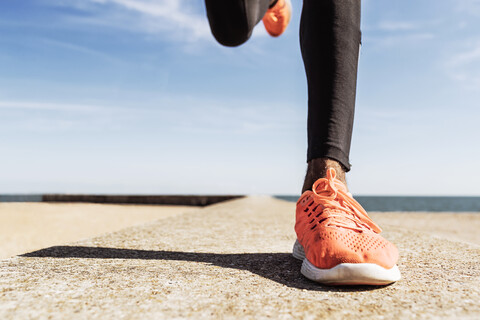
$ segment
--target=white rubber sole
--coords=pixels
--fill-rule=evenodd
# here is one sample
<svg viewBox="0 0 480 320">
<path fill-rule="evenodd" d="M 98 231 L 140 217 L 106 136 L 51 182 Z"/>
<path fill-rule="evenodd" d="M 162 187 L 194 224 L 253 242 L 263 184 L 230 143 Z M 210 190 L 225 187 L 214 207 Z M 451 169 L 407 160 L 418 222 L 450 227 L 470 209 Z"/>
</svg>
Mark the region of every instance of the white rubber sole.
<svg viewBox="0 0 480 320">
<path fill-rule="evenodd" d="M 303 260 L 301 271 L 302 274 L 309 279 L 314 281 L 329 285 L 386 285 L 398 281 L 401 277 L 399 269 L 396 265 L 390 269 L 384 268 L 376 264 L 368 263 L 342 263 L 330 269 L 321 269 L 316 267 L 309 261 L 305 257 L 304 249 L 300 243 L 297 240 L 294 245 L 292 254 L 295 259 Z"/>
</svg>

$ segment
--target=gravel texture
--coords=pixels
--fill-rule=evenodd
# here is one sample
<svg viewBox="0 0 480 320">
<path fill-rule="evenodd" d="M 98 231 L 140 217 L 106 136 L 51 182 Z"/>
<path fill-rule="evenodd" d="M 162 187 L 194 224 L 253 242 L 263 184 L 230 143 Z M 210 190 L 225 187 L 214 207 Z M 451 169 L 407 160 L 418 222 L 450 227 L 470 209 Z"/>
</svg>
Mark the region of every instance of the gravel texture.
<svg viewBox="0 0 480 320">
<path fill-rule="evenodd" d="M 299 272 L 301 263 L 291 257 L 290 253 L 295 237 L 293 230 L 295 204 L 267 197 L 251 197 L 218 204 L 144 225 L 125 229 L 88 240 L 40 250 L 23 256 L 0 261 L 0 319 L 28 318 L 43 319 L 149 319 L 212 318 L 233 319 L 242 318 L 261 319 L 268 318 L 343 319 L 348 318 L 391 319 L 480 318 L 480 248 L 474 244 L 459 242 L 389 224 L 383 225 L 385 237 L 397 244 L 401 255 L 399 265 L 403 279 L 392 285 L 384 287 L 326 287 L 307 280 Z"/>
</svg>

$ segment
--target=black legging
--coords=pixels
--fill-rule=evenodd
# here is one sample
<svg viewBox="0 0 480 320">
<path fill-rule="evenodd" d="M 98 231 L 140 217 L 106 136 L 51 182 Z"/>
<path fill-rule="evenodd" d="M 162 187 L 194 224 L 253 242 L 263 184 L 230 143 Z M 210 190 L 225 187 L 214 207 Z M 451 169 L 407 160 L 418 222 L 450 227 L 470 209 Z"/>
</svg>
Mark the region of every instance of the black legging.
<svg viewBox="0 0 480 320">
<path fill-rule="evenodd" d="M 329 158 L 339 161 L 348 172 L 350 168 L 349 156 L 354 114 L 359 47 L 361 42 L 360 22 L 361 6 L 360 0 L 304 0 L 300 28 L 300 45 L 306 73 L 308 86 L 308 142 L 307 161 L 317 158 Z M 255 26 L 263 17 L 268 8 L 270 0 L 205 0 L 208 18 L 212 32 L 217 41 L 226 46 L 238 46 L 249 39 Z"/>
</svg>

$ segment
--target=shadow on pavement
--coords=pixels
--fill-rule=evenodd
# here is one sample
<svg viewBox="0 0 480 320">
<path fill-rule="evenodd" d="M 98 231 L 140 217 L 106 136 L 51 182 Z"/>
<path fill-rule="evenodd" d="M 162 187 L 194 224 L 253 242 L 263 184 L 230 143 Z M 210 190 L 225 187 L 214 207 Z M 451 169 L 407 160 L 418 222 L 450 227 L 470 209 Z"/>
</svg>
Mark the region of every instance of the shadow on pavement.
<svg viewBox="0 0 480 320">
<path fill-rule="evenodd" d="M 232 268 L 249 271 L 260 276 L 290 287 L 307 290 L 344 292 L 377 290 L 386 286 L 355 286 L 333 287 L 323 286 L 315 282 L 308 280 L 300 274 L 301 262 L 293 257 L 290 253 L 250 253 L 230 254 L 183 252 L 127 249 L 96 247 L 70 246 L 55 246 L 21 255 L 21 257 L 77 258 L 92 259 L 126 259 L 159 260 L 187 261 L 211 264 L 221 267 L 228 268 Z"/>
</svg>

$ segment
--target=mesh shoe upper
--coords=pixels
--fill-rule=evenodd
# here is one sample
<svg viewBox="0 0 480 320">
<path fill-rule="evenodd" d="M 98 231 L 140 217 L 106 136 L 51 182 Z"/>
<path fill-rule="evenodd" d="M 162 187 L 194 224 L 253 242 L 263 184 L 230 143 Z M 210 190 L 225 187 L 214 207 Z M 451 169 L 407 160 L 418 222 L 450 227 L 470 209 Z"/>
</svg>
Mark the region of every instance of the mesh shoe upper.
<svg viewBox="0 0 480 320">
<path fill-rule="evenodd" d="M 335 178 L 336 174 L 335 169 L 329 169 L 326 178 L 318 179 L 313 186 L 312 191 L 305 191 L 297 203 L 295 229 L 299 243 L 304 247 L 306 258 L 317 267 L 323 269 L 329 269 L 341 263 L 373 263 L 389 269 L 395 265 L 398 259 L 398 251 L 396 247 L 380 235 L 381 229 L 375 224 L 357 201 L 348 193 L 344 184 Z"/>
</svg>

